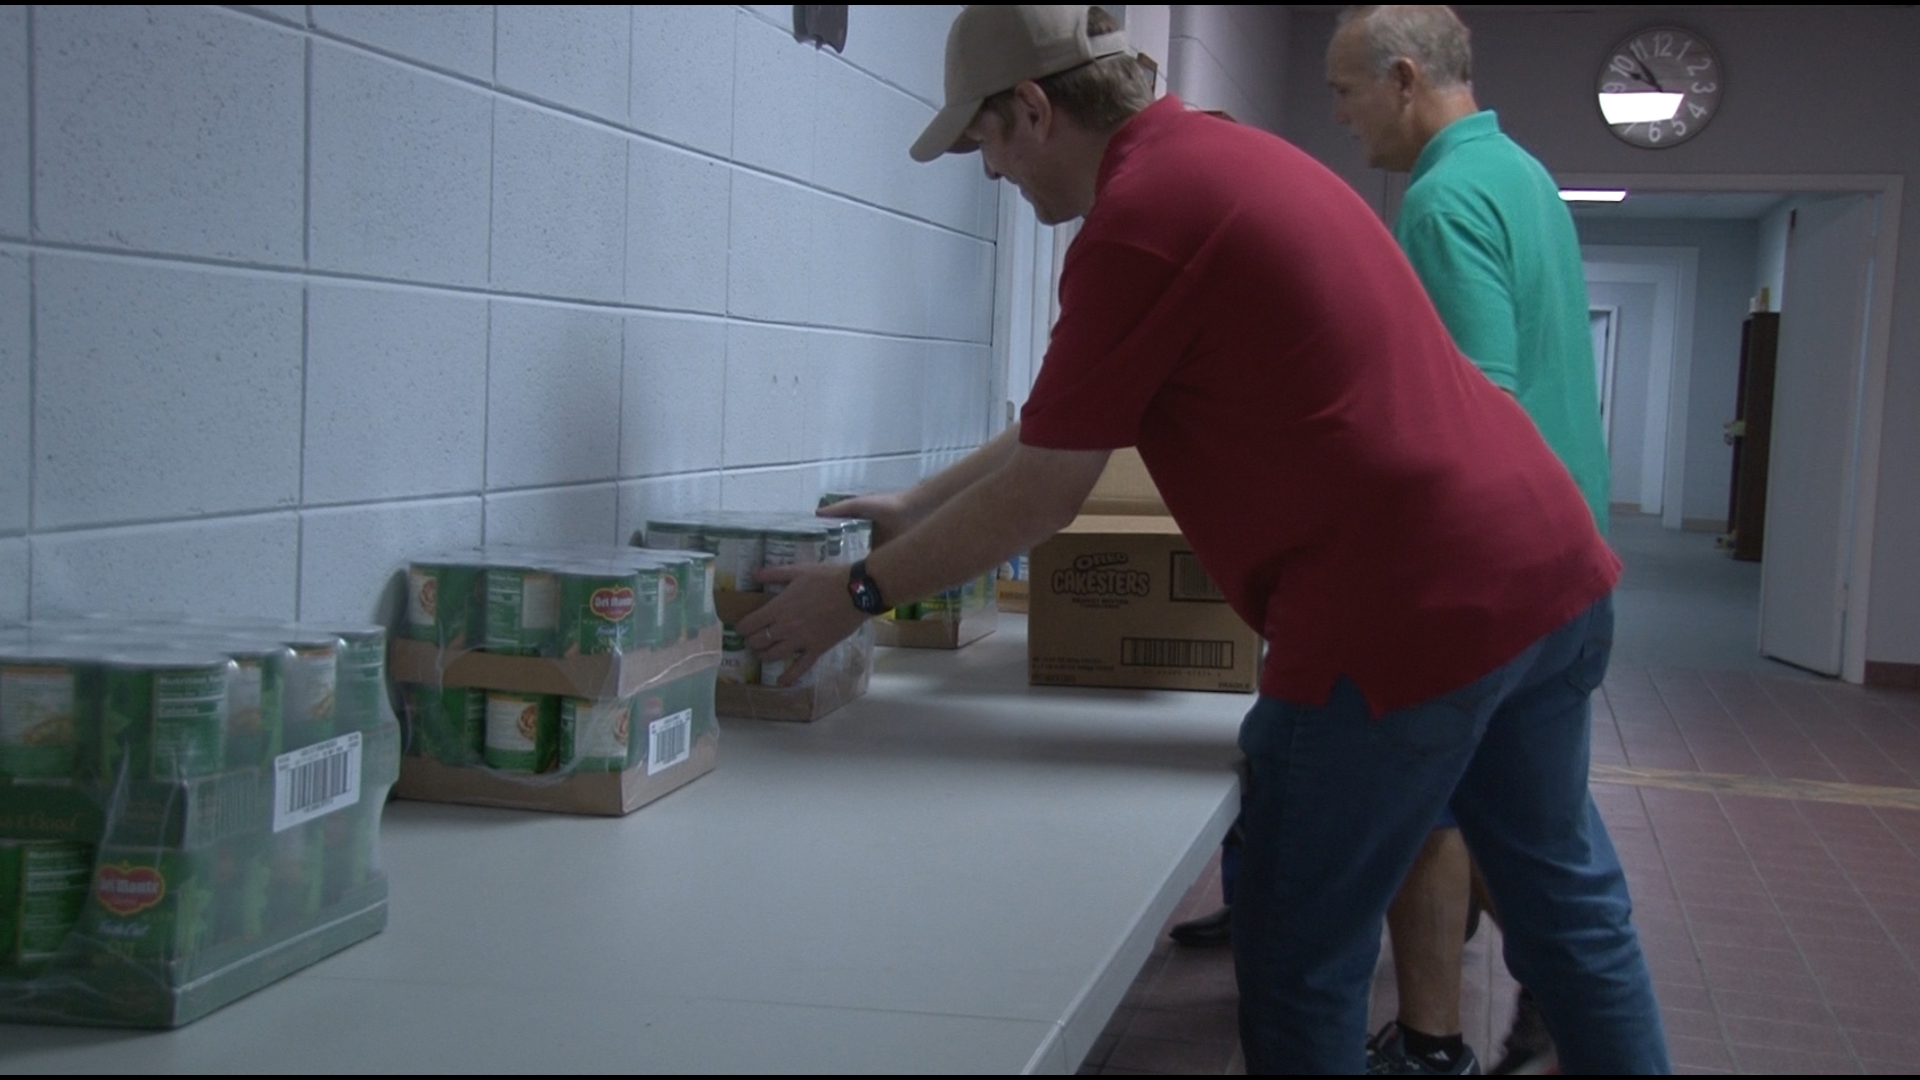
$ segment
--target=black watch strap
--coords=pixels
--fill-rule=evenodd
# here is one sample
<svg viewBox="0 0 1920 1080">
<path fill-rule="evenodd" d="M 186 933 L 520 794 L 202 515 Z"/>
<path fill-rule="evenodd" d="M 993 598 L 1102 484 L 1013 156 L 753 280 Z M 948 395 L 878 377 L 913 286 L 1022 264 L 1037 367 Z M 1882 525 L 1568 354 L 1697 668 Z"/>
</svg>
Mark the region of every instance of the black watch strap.
<svg viewBox="0 0 1920 1080">
<path fill-rule="evenodd" d="M 861 559 L 850 566 L 848 590 L 854 606 L 863 613 L 872 616 L 882 615 L 889 607 L 882 598 L 878 584 L 866 571 L 866 559 Z"/>
</svg>

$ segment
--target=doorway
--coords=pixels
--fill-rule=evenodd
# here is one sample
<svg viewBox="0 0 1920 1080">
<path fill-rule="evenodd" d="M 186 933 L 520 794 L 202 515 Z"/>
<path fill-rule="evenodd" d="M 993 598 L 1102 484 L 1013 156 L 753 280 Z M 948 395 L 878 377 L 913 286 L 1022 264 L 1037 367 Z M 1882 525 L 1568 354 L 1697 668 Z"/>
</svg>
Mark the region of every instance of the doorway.
<svg viewBox="0 0 1920 1080">
<path fill-rule="evenodd" d="M 1890 317 L 1891 281 L 1897 241 L 1900 177 L 1563 176 L 1566 186 L 1625 187 L 1634 194 L 1609 212 L 1614 218 L 1641 217 L 1640 229 L 1588 228 L 1597 215 L 1588 208 L 1576 212 L 1585 244 L 1597 237 L 1614 246 L 1695 246 L 1701 253 L 1700 310 L 1711 307 L 1710 253 L 1687 235 L 1686 221 L 1733 217 L 1759 221 L 1773 213 L 1780 221 L 1805 207 L 1794 233 L 1792 261 L 1781 254 L 1770 294 L 1785 327 L 1793 320 L 1816 341 L 1780 380 L 1790 439 L 1810 450 L 1793 458 L 1800 468 L 1771 478 L 1768 531 L 1784 523 L 1805 537 L 1782 541 L 1794 550 L 1766 559 L 1755 649 L 1803 667 L 1857 682 L 1865 681 L 1865 645 Z M 1697 326 L 1698 348 L 1678 350 L 1667 393 L 1670 413 L 1660 517 L 1668 527 L 1710 525 L 1714 515 L 1724 520 L 1729 466 L 1721 427 L 1733 414 L 1733 373 L 1738 347 L 1715 347 L 1711 335 L 1736 335 L 1747 303 L 1765 279 L 1757 257 L 1729 326 Z M 1617 361 L 1611 453 L 1618 456 L 1630 366 L 1624 355 Z M 1787 274 L 1806 279 L 1797 302 Z M 1787 386 L 1798 376 L 1806 389 Z"/>
</svg>

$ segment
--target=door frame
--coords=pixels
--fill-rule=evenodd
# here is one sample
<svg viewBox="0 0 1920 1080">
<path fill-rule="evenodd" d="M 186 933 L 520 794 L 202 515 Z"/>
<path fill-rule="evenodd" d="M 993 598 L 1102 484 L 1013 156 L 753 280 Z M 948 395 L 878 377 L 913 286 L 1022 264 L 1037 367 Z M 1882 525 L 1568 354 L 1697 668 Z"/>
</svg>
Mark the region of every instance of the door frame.
<svg viewBox="0 0 1920 1080">
<path fill-rule="evenodd" d="M 1600 400 L 1603 447 L 1610 447 L 1613 395 L 1617 352 L 1620 312 L 1619 305 L 1595 305 L 1589 304 L 1590 328 L 1594 315 L 1605 319 L 1605 340 L 1597 359 L 1597 390 Z"/>
<path fill-rule="evenodd" d="M 1788 194 L 1872 194 L 1880 196 L 1873 279 L 1869 293 L 1864 368 L 1854 445 L 1857 462 L 1851 517 L 1840 524 L 1849 531 L 1850 554 L 1846 578 L 1846 613 L 1843 621 L 1841 679 L 1864 684 L 1871 595 L 1872 565 L 1889 365 L 1894 285 L 1896 280 L 1904 177 L 1896 174 L 1851 174 L 1829 175 L 1789 174 L 1593 173 L 1568 172 L 1555 177 L 1563 186 L 1673 192 L 1778 192 Z"/>
<path fill-rule="evenodd" d="M 1653 285 L 1655 294 L 1641 463 L 1640 502 L 1642 513 L 1659 513 L 1663 527 L 1677 529 L 1682 526 L 1687 431 L 1685 421 L 1690 405 L 1690 387 L 1699 249 L 1682 246 L 1582 245 L 1583 276 L 1589 281 Z M 1671 334 L 1662 335 L 1660 327 L 1671 326 Z"/>
</svg>

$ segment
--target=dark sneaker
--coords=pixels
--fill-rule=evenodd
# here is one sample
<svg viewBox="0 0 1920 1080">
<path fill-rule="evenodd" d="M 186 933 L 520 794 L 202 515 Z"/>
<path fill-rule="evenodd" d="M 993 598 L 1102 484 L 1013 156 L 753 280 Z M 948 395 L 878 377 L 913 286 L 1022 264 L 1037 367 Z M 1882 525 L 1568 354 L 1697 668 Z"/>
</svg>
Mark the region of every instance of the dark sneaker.
<svg viewBox="0 0 1920 1080">
<path fill-rule="evenodd" d="M 1177 924 L 1169 932 L 1169 936 L 1175 943 L 1187 947 L 1216 947 L 1230 944 L 1231 906 L 1224 906 L 1212 914 Z"/>
<path fill-rule="evenodd" d="M 1452 1061 L 1408 1054 L 1398 1022 L 1390 1022 L 1367 1043 L 1366 1070 L 1369 1075 L 1482 1075 L 1480 1064 L 1470 1047 L 1464 1048 L 1459 1057 Z"/>
<path fill-rule="evenodd" d="M 1558 1071 L 1557 1052 L 1531 994 L 1522 988 L 1518 1000 L 1512 1028 L 1504 1043 L 1502 1057 L 1488 1075 L 1538 1075 Z"/>
</svg>

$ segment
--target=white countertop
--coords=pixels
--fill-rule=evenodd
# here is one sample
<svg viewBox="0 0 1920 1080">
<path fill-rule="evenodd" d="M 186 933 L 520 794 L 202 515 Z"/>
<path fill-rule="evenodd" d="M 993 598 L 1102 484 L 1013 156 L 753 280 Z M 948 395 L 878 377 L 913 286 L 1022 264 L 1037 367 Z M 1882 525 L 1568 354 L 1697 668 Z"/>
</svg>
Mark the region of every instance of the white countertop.
<svg viewBox="0 0 1920 1080">
<path fill-rule="evenodd" d="M 1234 737 L 1250 695 L 1028 688 L 1024 617 L 1003 615 L 998 632 L 957 652 L 881 649 L 869 695 L 813 725 L 724 720 L 717 771 L 623 819 L 601 819 L 397 801 L 387 805 L 381 840 L 392 893 L 387 931 L 175 1032 L 151 1033 L 0 1025 L 0 1072 L 313 1071 L 996 1071 L 1069 1072 L 1078 1067 L 1148 955 L 1154 936 L 1211 855 L 1237 810 Z"/>
</svg>

